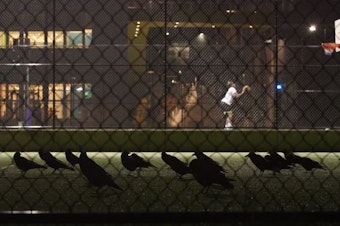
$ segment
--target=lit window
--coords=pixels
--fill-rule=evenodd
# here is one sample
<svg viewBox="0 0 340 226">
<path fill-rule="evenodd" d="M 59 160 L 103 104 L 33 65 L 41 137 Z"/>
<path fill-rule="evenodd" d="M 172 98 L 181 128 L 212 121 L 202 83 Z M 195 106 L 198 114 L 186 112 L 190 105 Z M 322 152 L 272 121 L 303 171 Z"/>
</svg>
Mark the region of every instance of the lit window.
<svg viewBox="0 0 340 226">
<path fill-rule="evenodd" d="M 70 111 L 71 100 L 70 99 L 70 89 L 71 85 L 69 84 L 51 84 L 49 85 L 49 89 L 48 116 L 50 120 L 54 117 L 58 119 L 62 119 L 69 118 L 71 114 Z"/>
<path fill-rule="evenodd" d="M 85 47 L 89 47 L 92 41 L 92 29 L 85 29 Z"/>
<path fill-rule="evenodd" d="M 92 97 L 92 85 L 88 83 L 83 84 L 81 83 L 79 84 L 74 84 L 74 91 L 76 92 L 74 92 L 77 97 L 85 99 L 91 99 Z"/>
<path fill-rule="evenodd" d="M 67 47 L 82 47 L 83 45 L 83 36 L 82 31 L 69 31 L 67 32 L 67 36 L 66 43 Z"/>
<path fill-rule="evenodd" d="M 0 84 L 0 117 L 3 119 L 6 115 L 6 99 L 8 99 L 8 97 L 6 95 L 6 84 Z"/>
<path fill-rule="evenodd" d="M 0 31 L 0 48 L 5 48 L 7 43 L 8 38 L 8 45 L 11 47 L 18 44 L 23 45 L 29 45 L 32 47 L 43 47 L 47 44 L 48 47 L 53 47 L 53 42 L 56 48 L 73 47 L 90 47 L 92 40 L 92 29 L 86 29 L 83 31 L 67 31 L 66 34 L 62 31 L 47 31 L 29 31 L 25 33 L 18 31 L 9 31 L 8 36 L 5 31 Z M 45 36 L 47 33 L 47 37 Z"/>
<path fill-rule="evenodd" d="M 0 32 L 0 48 L 5 48 L 6 46 L 6 36 L 5 32 L 1 31 Z"/>
<path fill-rule="evenodd" d="M 55 47 L 60 48 L 64 46 L 64 35 L 62 31 L 58 31 L 52 32 L 54 31 L 48 31 L 47 35 L 49 36 L 47 38 L 48 46 L 51 47 L 53 46 L 54 35 L 55 33 Z"/>
<path fill-rule="evenodd" d="M 92 97 L 92 85 L 87 83 L 85 84 L 84 85 L 84 98 L 87 99 L 91 99 Z"/>
<path fill-rule="evenodd" d="M 33 47 L 43 47 L 45 44 L 45 36 L 43 31 L 29 31 L 28 33 L 28 37 L 30 40 L 30 45 Z"/>
<path fill-rule="evenodd" d="M 13 43 L 15 39 L 19 39 L 20 33 L 19 31 L 9 31 L 9 46 L 13 46 Z"/>
</svg>

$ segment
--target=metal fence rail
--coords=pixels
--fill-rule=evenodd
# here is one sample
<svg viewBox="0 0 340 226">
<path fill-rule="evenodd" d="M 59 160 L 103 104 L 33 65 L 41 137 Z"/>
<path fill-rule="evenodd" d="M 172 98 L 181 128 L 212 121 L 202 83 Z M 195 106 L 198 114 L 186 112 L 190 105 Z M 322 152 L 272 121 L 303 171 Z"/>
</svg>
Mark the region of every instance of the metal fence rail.
<svg viewBox="0 0 340 226">
<path fill-rule="evenodd" d="M 85 218 L 97 215 L 104 221 L 113 218 L 120 223 L 129 222 L 130 217 L 158 216 L 169 221 L 202 219 L 223 221 L 224 217 L 245 223 L 255 218 L 263 222 L 267 213 L 270 219 L 296 219 L 310 221 L 311 213 L 318 213 L 311 219 L 335 218 L 340 205 L 339 186 L 339 136 L 340 118 L 339 59 L 340 3 L 335 0 L 286 0 L 230 0 L 120 0 L 114 1 L 64 0 L 2 0 L 0 4 L 0 188 L 0 211 L 7 222 L 28 218 L 34 221 L 39 217 L 64 215 L 72 223 L 80 215 Z M 124 155 L 128 150 L 149 162 L 138 170 L 125 164 Z M 180 176 L 177 168 L 163 158 L 166 153 L 180 161 L 185 174 Z M 72 164 L 66 154 L 67 149 L 74 153 L 78 162 Z"/>
</svg>

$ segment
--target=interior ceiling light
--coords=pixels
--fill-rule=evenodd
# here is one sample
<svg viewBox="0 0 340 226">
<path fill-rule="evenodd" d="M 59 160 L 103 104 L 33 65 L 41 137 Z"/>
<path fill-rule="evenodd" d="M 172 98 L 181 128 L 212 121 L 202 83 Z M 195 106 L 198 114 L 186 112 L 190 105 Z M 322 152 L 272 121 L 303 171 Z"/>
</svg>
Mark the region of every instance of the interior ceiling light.
<svg viewBox="0 0 340 226">
<path fill-rule="evenodd" d="M 316 25 L 310 25 L 309 30 L 311 32 L 315 32 L 316 30 Z"/>
<path fill-rule="evenodd" d="M 226 13 L 231 14 L 236 12 L 236 10 L 232 9 L 228 9 L 227 8 Z"/>
</svg>

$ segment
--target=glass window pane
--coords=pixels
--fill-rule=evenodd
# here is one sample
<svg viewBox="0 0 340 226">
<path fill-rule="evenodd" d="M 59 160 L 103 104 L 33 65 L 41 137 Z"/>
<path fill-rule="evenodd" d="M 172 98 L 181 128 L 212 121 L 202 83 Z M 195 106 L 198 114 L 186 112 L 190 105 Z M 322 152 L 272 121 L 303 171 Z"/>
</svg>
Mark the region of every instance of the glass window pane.
<svg viewBox="0 0 340 226">
<path fill-rule="evenodd" d="M 85 29 L 85 41 L 84 39 L 85 43 L 86 48 L 87 47 L 91 44 L 92 40 L 92 29 Z"/>
<path fill-rule="evenodd" d="M 7 100 L 6 93 L 6 85 L 4 84 L 0 84 L 0 101 L 1 99 L 0 106 L 0 117 L 3 118 L 5 117 L 6 111 L 6 98 Z"/>
<path fill-rule="evenodd" d="M 0 31 L 0 48 L 5 48 L 6 46 L 6 33 L 2 31 Z"/>
<path fill-rule="evenodd" d="M 87 100 L 92 98 L 92 84 L 87 83 L 85 84 L 84 85 L 84 99 L 88 99 Z"/>
<path fill-rule="evenodd" d="M 28 33 L 28 37 L 30 40 L 30 45 L 33 47 L 43 47 L 45 44 L 45 36 L 43 31 L 29 31 Z"/>
<path fill-rule="evenodd" d="M 70 89 L 70 84 L 55 84 L 55 89 L 53 89 L 53 84 L 49 84 L 49 102 L 48 104 L 49 118 L 55 117 L 58 119 L 62 119 L 69 118 L 70 116 L 70 103 L 69 99 Z M 55 107 L 55 111 L 53 111 L 53 107 Z"/>
<path fill-rule="evenodd" d="M 67 47 L 82 47 L 83 45 L 83 40 L 82 31 L 68 31 L 67 34 Z"/>
<path fill-rule="evenodd" d="M 63 31 L 55 31 L 55 47 L 60 48 L 62 48 L 64 45 L 64 35 Z M 54 33 L 53 31 L 48 31 L 48 36 L 47 38 L 48 46 L 52 47 L 51 46 L 53 45 Z"/>
<path fill-rule="evenodd" d="M 13 46 L 14 39 L 18 39 L 20 34 L 20 32 L 18 31 L 9 31 L 9 46 Z"/>
</svg>

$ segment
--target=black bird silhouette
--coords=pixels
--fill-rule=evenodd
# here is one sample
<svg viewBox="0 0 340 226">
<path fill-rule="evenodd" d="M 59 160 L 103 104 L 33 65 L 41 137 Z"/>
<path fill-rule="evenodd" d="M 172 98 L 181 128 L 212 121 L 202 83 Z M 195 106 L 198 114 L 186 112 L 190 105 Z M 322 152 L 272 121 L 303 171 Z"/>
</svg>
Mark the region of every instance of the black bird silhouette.
<svg viewBox="0 0 340 226">
<path fill-rule="evenodd" d="M 210 164 L 210 167 L 212 167 L 219 171 L 226 173 L 227 171 L 214 160 L 200 151 L 195 151 L 194 154 L 198 159 L 202 159 L 202 160 L 206 161 L 207 164 Z"/>
<path fill-rule="evenodd" d="M 124 167 L 130 171 L 133 171 L 137 169 L 137 168 L 141 168 L 156 167 L 153 165 L 149 162 L 145 160 L 141 157 L 134 153 L 130 154 L 130 152 L 128 151 L 123 151 L 121 155 L 121 160 Z"/>
<path fill-rule="evenodd" d="M 171 169 L 181 176 L 191 173 L 191 171 L 189 167 L 183 162 L 176 157 L 170 155 L 165 152 L 162 152 L 161 155 L 162 160 L 168 165 L 169 165 Z"/>
<path fill-rule="evenodd" d="M 274 164 L 273 163 L 273 162 L 268 159 L 268 156 L 267 159 L 259 155 L 254 153 L 255 152 L 248 152 L 250 153 L 245 156 L 248 157 L 249 157 L 252 162 L 260 171 L 260 175 L 262 175 L 263 174 L 265 170 L 269 170 L 273 171 L 274 175 L 277 171 L 278 173 L 280 172 L 280 168 Z"/>
<path fill-rule="evenodd" d="M 78 157 L 72 153 L 71 149 L 67 149 L 65 152 L 65 155 L 68 162 L 73 166 L 76 166 L 74 165 L 79 164 L 79 157 Z"/>
<path fill-rule="evenodd" d="M 87 156 L 86 152 L 82 151 L 79 158 L 79 162 L 80 170 L 84 176 L 88 179 L 89 183 L 94 186 L 97 187 L 97 194 L 101 188 L 105 186 L 112 187 L 114 188 L 122 191 L 122 188 L 115 183 L 112 176 L 109 174 L 100 166 L 94 161 Z"/>
<path fill-rule="evenodd" d="M 41 159 L 45 161 L 46 164 L 50 167 L 54 169 L 53 172 L 57 171 L 55 170 L 66 169 L 70 170 L 74 171 L 75 170 L 71 167 L 67 165 L 63 162 L 59 160 L 50 153 L 50 152 L 42 150 L 39 150 L 39 155 Z"/>
<path fill-rule="evenodd" d="M 18 168 L 22 171 L 24 177 L 26 172 L 32 169 L 43 168 L 43 169 L 47 169 L 47 167 L 39 164 L 31 160 L 29 160 L 21 156 L 21 153 L 18 151 L 14 154 L 13 158 L 15 163 Z"/>
<path fill-rule="evenodd" d="M 301 157 L 298 162 L 302 167 L 308 171 L 311 171 L 313 169 L 324 169 L 324 167 L 318 162 L 307 157 Z"/>
<path fill-rule="evenodd" d="M 291 163 L 276 152 L 274 151 L 268 151 L 269 155 L 266 155 L 265 158 L 268 161 L 274 166 L 278 168 L 279 169 L 291 169 L 293 166 L 293 164 Z"/>
<path fill-rule="evenodd" d="M 196 181 L 200 184 L 206 189 L 208 190 L 211 185 L 216 184 L 221 185 L 223 188 L 228 189 L 233 189 L 234 185 L 231 183 L 231 179 L 227 178 L 224 173 L 219 170 L 218 170 L 206 161 L 202 159 L 193 159 L 189 164 L 189 166 L 194 177 Z"/>
<path fill-rule="evenodd" d="M 284 150 L 282 151 L 284 155 L 286 160 L 292 165 L 299 164 L 299 163 L 301 160 L 303 158 L 295 154 L 291 151 L 287 150 Z"/>
<path fill-rule="evenodd" d="M 283 152 L 287 161 L 288 161 L 293 164 L 298 164 L 308 171 L 310 171 L 313 169 L 324 169 L 324 167 L 318 162 L 307 157 L 302 157 L 295 154 L 291 151 L 285 150 Z"/>
</svg>

